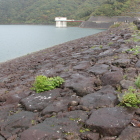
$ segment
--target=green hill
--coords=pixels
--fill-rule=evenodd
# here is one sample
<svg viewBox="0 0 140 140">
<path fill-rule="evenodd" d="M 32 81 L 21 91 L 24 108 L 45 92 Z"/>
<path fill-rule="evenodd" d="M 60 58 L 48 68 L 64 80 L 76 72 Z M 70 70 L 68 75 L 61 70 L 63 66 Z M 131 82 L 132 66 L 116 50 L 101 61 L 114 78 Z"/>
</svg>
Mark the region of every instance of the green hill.
<svg viewBox="0 0 140 140">
<path fill-rule="evenodd" d="M 50 24 L 54 23 L 54 18 L 57 16 L 65 16 L 69 18 L 80 19 L 84 19 L 88 18 L 92 11 L 104 1 L 102 0 L 57 0 L 0 0 L 0 24 L 19 24 L 17 23 L 23 24 L 21 23 L 28 24 Z"/>
<path fill-rule="evenodd" d="M 104 15 L 109 16 L 124 15 L 129 13 L 132 15 L 138 8 L 137 12 L 139 10 L 138 5 L 140 5 L 140 4 L 139 0 L 0 0 L 0 24 L 53 24 L 54 22 L 54 18 L 58 16 L 65 16 L 69 19 L 85 20 L 94 15 Z"/>
</svg>

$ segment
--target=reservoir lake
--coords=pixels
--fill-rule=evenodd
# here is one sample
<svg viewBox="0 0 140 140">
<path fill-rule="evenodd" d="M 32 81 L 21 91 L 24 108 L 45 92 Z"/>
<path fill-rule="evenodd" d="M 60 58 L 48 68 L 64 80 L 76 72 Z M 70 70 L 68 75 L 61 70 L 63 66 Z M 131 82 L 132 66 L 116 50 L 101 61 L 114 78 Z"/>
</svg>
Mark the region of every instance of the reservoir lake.
<svg viewBox="0 0 140 140">
<path fill-rule="evenodd" d="M 0 62 L 4 62 L 8 60 L 28 54 L 34 52 L 56 45 L 73 40 L 80 38 L 98 33 L 103 31 L 105 31 L 101 29 L 81 28 L 77 27 L 57 28 L 55 26 L 51 25 L 0 25 Z"/>
</svg>

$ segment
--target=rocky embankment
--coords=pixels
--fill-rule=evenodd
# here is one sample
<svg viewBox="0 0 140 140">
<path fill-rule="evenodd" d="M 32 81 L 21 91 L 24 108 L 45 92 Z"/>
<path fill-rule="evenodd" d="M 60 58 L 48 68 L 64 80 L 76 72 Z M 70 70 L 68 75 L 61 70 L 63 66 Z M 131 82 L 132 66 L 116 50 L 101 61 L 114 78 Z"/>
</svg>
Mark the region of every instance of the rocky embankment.
<svg viewBox="0 0 140 140">
<path fill-rule="evenodd" d="M 129 108 L 118 106 L 120 98 L 127 89 L 131 86 L 135 86 L 134 82 L 140 71 L 140 54 L 132 54 L 135 52 L 129 50 L 136 46 L 140 46 L 140 35 L 137 31 L 133 32 L 132 28 L 127 24 L 125 24 L 120 27 L 112 28 L 104 32 L 69 42 L 29 55 L 7 62 L 0 64 L 0 140 L 136 140 L 140 139 L 140 109 Z M 53 90 L 40 93 L 36 93 L 30 89 L 37 75 L 45 75 L 49 77 L 59 76 L 65 79 L 65 83 L 59 88 Z"/>
</svg>

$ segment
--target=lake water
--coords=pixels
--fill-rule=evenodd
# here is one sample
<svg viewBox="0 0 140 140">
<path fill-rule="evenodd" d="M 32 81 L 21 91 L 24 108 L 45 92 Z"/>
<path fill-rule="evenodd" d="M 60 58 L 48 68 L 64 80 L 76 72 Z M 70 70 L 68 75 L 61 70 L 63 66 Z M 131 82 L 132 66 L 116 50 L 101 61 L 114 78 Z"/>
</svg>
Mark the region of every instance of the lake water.
<svg viewBox="0 0 140 140">
<path fill-rule="evenodd" d="M 4 62 L 11 59 L 21 56 L 37 51 L 56 45 L 72 40 L 73 40 L 90 35 L 103 31 L 105 30 L 92 29 L 90 28 L 69 27 L 65 28 L 56 28 L 55 26 L 41 25 L 0 25 L 0 62 Z"/>
</svg>

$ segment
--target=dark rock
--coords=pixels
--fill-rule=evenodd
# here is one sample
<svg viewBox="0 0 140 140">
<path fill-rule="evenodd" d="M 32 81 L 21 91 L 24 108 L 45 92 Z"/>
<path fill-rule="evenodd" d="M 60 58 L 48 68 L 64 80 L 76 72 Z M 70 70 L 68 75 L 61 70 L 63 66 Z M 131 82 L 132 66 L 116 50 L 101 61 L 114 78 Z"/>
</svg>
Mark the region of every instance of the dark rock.
<svg viewBox="0 0 140 140">
<path fill-rule="evenodd" d="M 13 105 L 6 105 L 4 106 L 0 106 L 0 113 L 1 111 L 0 116 L 0 127 L 1 127 L 3 122 L 6 120 L 10 113 L 11 112 L 17 111 L 15 110 L 15 106 Z"/>
<path fill-rule="evenodd" d="M 90 94 L 87 95 L 82 98 L 81 99 L 80 104 L 85 106 L 89 108 L 91 107 L 92 108 L 110 107 L 114 107 L 118 102 L 117 93 L 111 86 L 107 86 L 98 91 L 94 93 Z"/>
<path fill-rule="evenodd" d="M 104 58 L 100 58 L 97 62 L 97 64 L 108 64 L 108 65 L 112 64 L 112 63 L 114 60 L 114 56 L 108 56 Z"/>
<path fill-rule="evenodd" d="M 124 39 L 120 39 L 116 41 L 118 42 L 117 43 L 121 44 L 125 44 L 125 40 Z"/>
<path fill-rule="evenodd" d="M 140 20 L 136 19 L 138 20 L 134 20 L 133 23 L 136 25 L 140 24 Z"/>
<path fill-rule="evenodd" d="M 139 115 L 140 115 L 140 109 L 139 107 L 136 111 L 136 114 Z"/>
<path fill-rule="evenodd" d="M 109 65 L 103 64 L 96 64 L 88 70 L 90 71 L 88 72 L 91 72 L 95 74 L 96 75 L 104 74 L 105 72 L 109 71 Z"/>
<path fill-rule="evenodd" d="M 67 111 L 68 109 L 68 98 L 67 100 L 63 99 L 59 100 L 61 101 L 55 101 L 52 103 L 48 104 L 46 108 L 43 109 L 42 113 L 43 115 L 48 114 L 52 114 L 50 113 L 57 112 L 55 113 L 62 111 Z"/>
<path fill-rule="evenodd" d="M 133 81 L 127 80 L 122 80 L 120 83 L 122 87 L 122 88 L 127 89 L 131 86 L 134 87 L 135 86 Z"/>
<path fill-rule="evenodd" d="M 80 127 L 77 122 L 78 121 L 74 121 L 67 118 L 56 118 L 52 117 L 54 118 L 47 118 L 44 122 L 32 127 L 31 127 L 23 132 L 22 134 L 21 132 L 21 136 L 20 140 L 26 140 L 43 139 L 48 140 L 57 139 L 61 139 L 68 136 L 69 135 L 73 135 L 73 137 L 78 135 L 79 131 L 79 127 Z"/>
<path fill-rule="evenodd" d="M 97 56 L 100 57 L 110 56 L 114 55 L 114 53 L 116 49 L 111 49 L 107 50 L 103 52 L 102 52 Z"/>
<path fill-rule="evenodd" d="M 93 85 L 94 87 L 94 80 L 96 80 L 92 77 L 86 77 L 79 74 L 74 74 L 71 76 L 71 80 L 67 80 L 65 83 L 65 87 L 73 89 L 73 91 L 75 91 L 78 96 L 83 96 L 90 93 L 94 91 Z"/>
<path fill-rule="evenodd" d="M 122 36 L 113 36 L 115 37 L 111 40 L 116 41 L 122 38 L 120 37 Z"/>
<path fill-rule="evenodd" d="M 104 74 L 101 78 L 101 80 L 104 86 L 105 85 L 112 85 L 113 86 L 120 83 L 120 82 L 123 78 L 123 74 L 122 71 L 115 71 L 111 72 L 108 72 Z"/>
<path fill-rule="evenodd" d="M 81 62 L 77 65 L 73 67 L 73 69 L 78 70 L 83 70 L 87 69 L 90 65 L 91 64 L 87 61 L 83 61 Z"/>
<path fill-rule="evenodd" d="M 124 67 L 122 68 L 130 66 L 130 61 L 132 60 L 123 58 L 122 59 L 118 59 L 113 62 L 112 64 L 116 65 L 120 67 Z"/>
<path fill-rule="evenodd" d="M 140 61 L 139 59 L 135 65 L 135 67 L 140 68 Z"/>
<path fill-rule="evenodd" d="M 133 80 L 136 75 L 136 69 L 131 67 L 129 67 L 128 69 L 127 67 L 125 74 L 127 79 L 132 79 L 133 77 Z"/>
<path fill-rule="evenodd" d="M 137 27 L 138 30 L 140 30 L 140 24 L 138 24 Z"/>
<path fill-rule="evenodd" d="M 57 117 L 60 118 L 68 118 L 70 120 L 76 121 L 80 123 L 80 122 L 84 123 L 88 118 L 88 112 L 80 110 L 76 110 L 78 111 L 63 112 L 58 113 Z"/>
<path fill-rule="evenodd" d="M 1 136 L 0 135 L 0 140 L 5 140 L 5 138 Z"/>
<path fill-rule="evenodd" d="M 124 36 L 125 41 L 126 40 L 130 38 L 131 38 L 131 33 L 126 34 Z"/>
<path fill-rule="evenodd" d="M 28 111 L 32 111 L 36 110 L 40 111 L 44 109 L 50 102 L 60 96 L 60 93 L 61 89 L 53 89 L 55 90 L 47 91 L 42 93 L 36 94 L 38 93 L 34 94 L 30 95 L 32 96 L 28 96 L 28 97 L 21 100 L 21 104 L 23 104 Z"/>
<path fill-rule="evenodd" d="M 76 98 L 74 97 L 67 96 L 69 97 L 64 97 L 57 100 L 52 103 L 48 104 L 46 108 L 44 110 L 43 108 L 42 114 L 45 114 L 43 115 L 48 114 L 55 112 L 56 113 L 62 111 L 68 111 L 68 108 L 69 102 L 73 101 L 75 98 L 75 102 L 79 102 L 78 101 L 78 98 L 77 101 L 76 100 Z"/>
<path fill-rule="evenodd" d="M 1 133 L 5 138 L 9 138 L 12 135 L 19 133 L 28 128 L 32 126 L 32 120 L 36 120 L 37 116 L 37 114 L 31 112 L 25 111 L 21 111 L 23 112 L 20 112 L 10 116 L 8 116 L 6 120 L 1 127 Z"/>
<path fill-rule="evenodd" d="M 87 132 L 82 134 L 81 135 L 82 140 L 99 140 L 99 135 L 100 134 L 96 133 Z"/>
<path fill-rule="evenodd" d="M 100 133 L 101 134 L 105 136 L 118 136 L 121 132 L 131 121 L 131 120 L 133 117 L 134 112 L 128 112 L 130 111 L 125 108 L 121 107 L 115 107 L 111 108 L 103 108 L 96 110 L 98 111 L 93 111 L 90 117 L 86 122 L 86 125 L 92 129 L 97 129 Z"/>
<path fill-rule="evenodd" d="M 111 137 L 106 136 L 102 138 L 99 140 L 116 140 L 116 136 L 112 137 Z"/>
<path fill-rule="evenodd" d="M 139 140 L 140 138 L 140 128 L 136 128 L 131 126 L 129 126 L 125 128 L 120 135 L 117 140 Z"/>
</svg>

